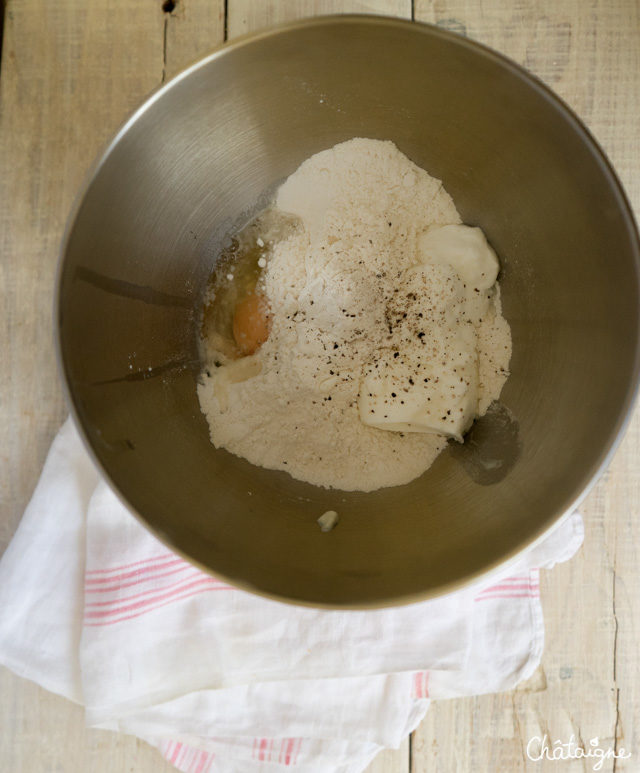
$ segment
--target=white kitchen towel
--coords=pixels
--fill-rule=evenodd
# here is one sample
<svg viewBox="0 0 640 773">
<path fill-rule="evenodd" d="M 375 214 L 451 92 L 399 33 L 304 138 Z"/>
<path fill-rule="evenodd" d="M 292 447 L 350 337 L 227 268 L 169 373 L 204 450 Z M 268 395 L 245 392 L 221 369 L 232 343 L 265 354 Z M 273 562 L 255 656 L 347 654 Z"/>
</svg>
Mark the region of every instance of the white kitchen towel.
<svg viewBox="0 0 640 773">
<path fill-rule="evenodd" d="M 543 649 L 543 623 L 539 592 L 539 570 L 571 558 L 584 539 L 581 516 L 573 514 L 516 562 L 476 584 L 437 599 L 403 607 L 371 611 L 331 611 L 297 607 L 259 598 L 210 577 L 167 549 L 138 523 L 100 478 L 69 419 L 55 439 L 40 480 L 16 534 L 0 562 L 0 661 L 18 674 L 85 705 L 88 725 L 134 734 L 155 745 L 178 769 L 192 773 L 248 773 L 294 767 L 303 773 L 359 773 L 383 747 L 396 747 L 424 716 L 431 698 L 447 698 L 508 689 L 533 674 Z"/>
</svg>

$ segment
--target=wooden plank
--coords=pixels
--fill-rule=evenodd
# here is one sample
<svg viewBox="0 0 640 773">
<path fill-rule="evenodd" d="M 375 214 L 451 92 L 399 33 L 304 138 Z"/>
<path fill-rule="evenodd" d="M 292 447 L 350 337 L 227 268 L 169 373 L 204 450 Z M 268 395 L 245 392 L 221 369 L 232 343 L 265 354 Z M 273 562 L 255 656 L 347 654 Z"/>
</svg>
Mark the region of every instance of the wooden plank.
<svg viewBox="0 0 640 773">
<path fill-rule="evenodd" d="M 229 38 L 267 26 L 306 17 L 338 13 L 368 13 L 411 18 L 411 0 L 299 0 L 283 2 L 279 0 L 231 0 L 229 3 L 227 25 Z"/>
<path fill-rule="evenodd" d="M 224 40 L 225 20 L 225 9 L 223 0 L 189 0 L 184 2 L 177 2 L 173 11 L 164 15 L 165 35 L 165 78 L 170 78 L 180 70 L 206 55 Z"/>
<path fill-rule="evenodd" d="M 628 763 L 605 761 L 602 771 L 636 770 L 640 753 L 637 651 L 640 601 L 637 504 L 640 499 L 640 477 L 637 466 L 640 450 L 640 413 L 636 412 L 629 431 L 608 471 L 583 506 L 586 529 L 585 546 L 576 558 L 541 578 L 547 636 L 542 666 L 531 682 L 510 693 L 434 704 L 422 726 L 414 733 L 412 769 L 415 773 L 556 770 L 557 763 L 536 763 L 526 760 L 526 745 L 530 737 L 548 732 L 550 738 L 568 741 L 572 733 L 586 743 L 598 736 L 601 748 L 624 747 L 635 755 Z M 575 109 L 602 144 L 617 169 L 637 213 L 640 208 L 640 153 L 637 141 L 637 124 L 640 111 L 640 58 L 638 6 L 633 0 L 597 0 L 587 5 L 577 0 L 557 3 L 552 0 L 499 0 L 478 4 L 462 0 L 416 0 L 415 17 L 481 41 L 510 56 L 542 78 Z M 580 761 L 559 763 L 566 772 L 592 769 Z"/>
<path fill-rule="evenodd" d="M 271 25 L 306 17 L 336 13 L 367 13 L 391 15 L 411 18 L 411 2 L 406 0 L 369 0 L 365 2 L 358 0 L 296 0 L 296 2 L 280 2 L 276 0 L 230 0 L 228 11 L 227 27 L 229 39 Z M 376 757 L 372 764 L 367 768 L 367 773 L 409 773 L 409 743 L 407 738 L 398 750 L 386 750 Z"/>
<path fill-rule="evenodd" d="M 65 221 L 77 189 L 91 161 L 113 130 L 144 94 L 158 83 L 162 67 L 162 13 L 144 13 L 122 1 L 100 5 L 74 0 L 61 5 L 40 0 L 8 1 L 6 9 L 1 77 L 0 196 L 5 205 L 0 211 L 0 268 L 5 310 L 0 345 L 3 356 L 0 391 L 3 397 L 0 428 L 2 437 L 0 544 L 7 544 L 37 478 L 54 432 L 65 414 L 52 348 L 52 292 L 59 245 Z"/>
<path fill-rule="evenodd" d="M 297 0 L 293 2 L 279 2 L 279 0 L 230 0 L 228 8 L 227 27 L 229 39 L 265 27 L 299 18 L 336 13 L 366 13 L 390 15 L 411 18 L 411 0 L 405 0 L 320 0 Z M 405 773 L 409 768 L 408 741 L 397 750 L 388 750 L 380 754 L 368 769 L 367 773 Z"/>
<path fill-rule="evenodd" d="M 223 0 L 192 0 L 167 22 L 161 0 L 149 3 L 111 2 L 8 0 L 6 5 L 0 89 L 0 200 L 5 204 L 0 211 L 0 296 L 2 303 L 0 395 L 0 493 L 0 553 L 4 549 L 16 527 L 38 477 L 51 440 L 66 413 L 57 375 L 52 342 L 52 291 L 60 239 L 75 193 L 95 155 L 130 111 L 169 73 L 223 39 Z M 175 769 L 162 761 L 157 751 L 132 737 L 85 729 L 82 709 L 0 668 L 0 770 L 15 773 L 75 772 L 113 773 L 128 770 L 161 772 Z"/>
<path fill-rule="evenodd" d="M 612 675 L 616 710 L 615 733 L 617 748 L 623 747 L 635 755 L 626 767 L 618 764 L 618 770 L 631 770 L 640 765 L 640 670 L 638 666 L 638 643 L 640 639 L 640 582 L 638 571 L 640 564 L 640 545 L 638 521 L 638 504 L 640 500 L 640 408 L 635 413 L 632 425 L 612 465 L 602 494 L 607 548 L 606 559 L 611 566 L 612 594 L 612 608 L 614 628 Z M 591 503 L 586 514 L 591 515 L 596 506 Z M 640 65 L 636 65 L 636 73 L 640 72 Z"/>
</svg>

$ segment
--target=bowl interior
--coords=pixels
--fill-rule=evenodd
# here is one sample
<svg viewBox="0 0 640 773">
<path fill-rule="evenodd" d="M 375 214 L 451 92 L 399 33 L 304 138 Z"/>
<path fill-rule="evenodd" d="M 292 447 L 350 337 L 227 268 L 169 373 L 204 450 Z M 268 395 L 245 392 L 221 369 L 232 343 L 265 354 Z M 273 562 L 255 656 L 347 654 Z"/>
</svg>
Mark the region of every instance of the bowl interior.
<svg viewBox="0 0 640 773">
<path fill-rule="evenodd" d="M 64 249 L 58 300 L 60 355 L 71 401 L 88 444 L 115 488 L 157 534 L 194 560 L 238 585 L 283 599 L 320 605 L 361 606 L 397 603 L 436 594 L 498 563 L 537 537 L 570 507 L 602 464 L 628 413 L 638 373 L 638 241 L 627 203 L 605 160 L 573 116 L 545 89 L 503 58 L 466 40 L 431 28 L 386 19 L 338 17 L 288 26 L 231 45 L 190 69 L 152 97 L 121 131 L 98 166 L 76 211 Z M 512 372 L 496 411 L 474 430 L 474 443 L 447 449 L 427 473 L 409 485 L 364 494 L 320 489 L 255 466 L 211 445 L 195 392 L 200 366 L 197 344 L 199 304 L 221 242 L 231 227 L 309 155 L 355 136 L 393 140 L 402 152 L 443 181 L 467 223 L 481 225 L 502 260 L 503 308 L 513 334 Z M 339 511 L 340 525 L 329 534 L 322 534 L 315 520 L 328 509 Z"/>
</svg>

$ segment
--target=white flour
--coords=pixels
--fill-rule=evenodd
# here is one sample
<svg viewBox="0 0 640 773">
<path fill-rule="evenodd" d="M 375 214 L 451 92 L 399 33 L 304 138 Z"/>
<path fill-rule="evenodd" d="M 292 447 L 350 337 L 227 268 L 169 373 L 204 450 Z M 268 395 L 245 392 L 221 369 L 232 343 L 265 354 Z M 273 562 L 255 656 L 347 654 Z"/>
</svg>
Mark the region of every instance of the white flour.
<svg viewBox="0 0 640 773">
<path fill-rule="evenodd" d="M 273 312 L 270 336 L 256 354 L 211 370 L 197 392 L 210 426 L 212 443 L 263 467 L 287 471 L 296 478 L 325 487 L 365 491 L 407 483 L 426 471 L 448 440 L 442 435 L 381 430 L 362 423 L 358 408 L 359 390 L 365 370 L 390 345 L 389 308 L 398 292 L 399 275 L 417 263 L 418 238 L 429 226 L 461 223 L 456 208 L 440 182 L 406 158 L 392 143 L 356 138 L 309 158 L 284 184 L 277 194 L 276 207 L 301 217 L 302 225 L 274 247 L 264 272 L 264 287 Z M 509 327 L 500 314 L 499 293 L 477 327 L 479 390 L 479 413 L 483 413 L 506 381 L 511 345 Z M 442 294 L 441 286 L 429 291 Z"/>
</svg>

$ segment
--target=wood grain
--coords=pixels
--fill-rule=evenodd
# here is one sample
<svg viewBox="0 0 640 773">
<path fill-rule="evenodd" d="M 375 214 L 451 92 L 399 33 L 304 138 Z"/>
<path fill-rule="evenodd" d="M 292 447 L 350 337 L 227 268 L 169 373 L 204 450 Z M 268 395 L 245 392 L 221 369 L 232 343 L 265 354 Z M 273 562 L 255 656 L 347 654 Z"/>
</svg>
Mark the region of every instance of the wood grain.
<svg viewBox="0 0 640 773">
<path fill-rule="evenodd" d="M 0 346 L 3 356 L 0 386 L 2 409 L 0 416 L 2 437 L 0 542 L 5 545 L 16 525 L 40 471 L 50 441 L 65 413 L 53 354 L 52 315 L 53 282 L 62 230 L 77 189 L 93 157 L 129 110 L 158 82 L 162 70 L 161 15 L 132 12 L 126 3 L 90 4 L 77 0 L 60 5 L 37 0 L 10 2 L 6 5 L 3 54 L 0 84 L 1 133 L 0 138 L 0 194 L 3 205 L 0 215 L 0 285 L 4 306 Z M 119 41 L 117 57 L 113 49 L 116 29 Z"/>
<path fill-rule="evenodd" d="M 230 0 L 228 7 L 228 24 L 229 38 L 267 26 L 305 17 L 339 13 L 368 13 L 411 18 L 412 8 L 411 0 L 297 0 L 281 2 L 277 0 Z"/>
<path fill-rule="evenodd" d="M 91 160 L 124 117 L 152 89 L 220 42 L 226 31 L 229 38 L 277 22 L 321 13 L 364 12 L 411 17 L 411 0 L 285 0 L 228 0 L 226 21 L 223 0 L 178 0 L 171 14 L 163 13 L 161 1 L 85 0 L 7 0 L 0 86 L 0 236 L 0 350 L 3 354 L 0 376 L 0 552 L 9 541 L 38 477 L 48 446 L 65 412 L 54 363 L 51 322 L 52 287 L 59 242 L 73 196 Z M 584 503 L 586 542 L 577 558 L 542 577 L 547 639 L 543 665 L 530 681 L 511 693 L 435 703 L 410 744 L 379 756 L 367 773 L 407 773 L 461 773 L 492 771 L 579 771 L 592 769 L 579 762 L 535 764 L 525 760 L 524 749 L 530 736 L 548 731 L 551 738 L 599 738 L 601 745 L 624 746 L 635 754 L 627 763 L 606 761 L 603 771 L 640 770 L 640 703 L 637 646 L 640 622 L 639 535 L 637 508 L 640 498 L 640 416 L 638 412 L 609 470 Z M 636 0 L 415 0 L 414 17 L 486 43 L 515 59 L 547 82 L 582 117 L 611 158 L 637 212 L 640 208 L 640 152 L 637 139 L 640 113 L 640 14 Z M 0 669 L 0 770 L 14 773 L 172 771 L 148 745 L 129 737 L 84 729 L 82 709 Z"/>
<path fill-rule="evenodd" d="M 218 0 L 190 0 L 186 2 L 178 2 L 171 14 L 164 14 L 165 36 L 165 69 L 163 80 L 171 77 L 185 67 L 206 55 L 225 39 L 225 3 Z"/>
</svg>

